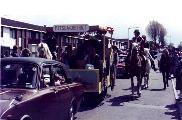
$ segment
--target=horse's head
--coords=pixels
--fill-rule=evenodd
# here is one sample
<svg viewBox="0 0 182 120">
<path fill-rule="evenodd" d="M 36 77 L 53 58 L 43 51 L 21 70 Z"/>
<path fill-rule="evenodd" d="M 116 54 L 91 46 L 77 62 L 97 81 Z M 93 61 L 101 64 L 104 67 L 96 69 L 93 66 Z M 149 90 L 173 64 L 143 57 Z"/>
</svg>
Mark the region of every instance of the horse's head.
<svg viewBox="0 0 182 120">
<path fill-rule="evenodd" d="M 38 50 L 37 48 L 39 55 L 39 57 L 50 59 L 52 59 L 52 55 L 47 44 L 45 43 L 40 43 L 38 46 Z"/>
<path fill-rule="evenodd" d="M 38 46 L 37 50 L 38 50 L 39 57 L 44 58 L 46 58 L 46 50 L 43 44 L 44 43 L 40 43 Z"/>
</svg>

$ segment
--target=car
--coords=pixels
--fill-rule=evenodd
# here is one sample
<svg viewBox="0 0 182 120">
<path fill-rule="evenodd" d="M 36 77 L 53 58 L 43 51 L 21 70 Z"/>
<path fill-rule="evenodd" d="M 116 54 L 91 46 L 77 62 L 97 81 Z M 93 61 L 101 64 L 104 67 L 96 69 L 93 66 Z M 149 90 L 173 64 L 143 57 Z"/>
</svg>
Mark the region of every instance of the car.
<svg viewBox="0 0 182 120">
<path fill-rule="evenodd" d="M 118 64 L 116 66 L 116 77 L 117 79 L 122 78 L 128 78 L 128 76 L 125 65 L 125 60 L 127 55 L 121 54 L 118 56 Z"/>
<path fill-rule="evenodd" d="M 7 120 L 66 120 L 73 120 L 75 114 L 79 108 L 81 102 L 83 97 L 84 88 L 81 83 L 75 82 L 70 78 L 65 65 L 59 62 L 42 58 L 30 57 L 10 57 L 8 58 L 4 58 L 0 59 L 1 65 L 1 70 L 0 87 L 1 85 L 0 94 L 0 102 L 1 100 L 0 109 L 1 107 L 0 114 L 0 119 Z"/>
</svg>

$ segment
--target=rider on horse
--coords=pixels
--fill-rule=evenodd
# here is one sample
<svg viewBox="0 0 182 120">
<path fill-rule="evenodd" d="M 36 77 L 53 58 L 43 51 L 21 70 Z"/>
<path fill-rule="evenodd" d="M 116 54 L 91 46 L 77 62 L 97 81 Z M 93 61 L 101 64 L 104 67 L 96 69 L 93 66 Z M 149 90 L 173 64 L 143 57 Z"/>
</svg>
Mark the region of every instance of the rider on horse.
<svg viewBox="0 0 182 120">
<path fill-rule="evenodd" d="M 140 55 L 142 58 L 144 62 L 145 65 L 145 62 L 146 58 L 145 53 L 147 53 L 143 51 L 146 51 L 146 48 L 149 49 L 149 45 L 146 41 L 146 36 L 144 35 L 143 34 L 141 38 L 140 35 L 140 33 L 138 29 L 137 28 L 134 32 L 134 36 L 135 35 L 132 39 L 131 43 L 137 43 L 138 43 L 139 47 L 139 51 Z M 148 55 L 151 62 L 151 65 L 155 72 L 156 70 L 154 61 L 149 52 L 148 53 L 147 57 Z M 129 47 L 130 50 L 128 51 L 131 51 L 132 45 L 133 44 L 130 44 L 130 49 Z M 129 54 L 131 54 L 130 52 Z"/>
</svg>

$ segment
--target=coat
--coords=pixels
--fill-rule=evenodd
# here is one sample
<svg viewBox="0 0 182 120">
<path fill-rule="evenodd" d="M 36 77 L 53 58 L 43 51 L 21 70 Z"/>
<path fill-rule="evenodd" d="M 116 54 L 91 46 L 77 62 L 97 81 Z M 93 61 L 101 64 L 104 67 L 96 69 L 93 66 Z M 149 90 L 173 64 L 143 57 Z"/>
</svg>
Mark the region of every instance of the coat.
<svg viewBox="0 0 182 120">
<path fill-rule="evenodd" d="M 179 61 L 181 62 L 179 62 L 175 73 L 176 81 L 176 90 L 182 90 L 182 60 Z"/>
</svg>

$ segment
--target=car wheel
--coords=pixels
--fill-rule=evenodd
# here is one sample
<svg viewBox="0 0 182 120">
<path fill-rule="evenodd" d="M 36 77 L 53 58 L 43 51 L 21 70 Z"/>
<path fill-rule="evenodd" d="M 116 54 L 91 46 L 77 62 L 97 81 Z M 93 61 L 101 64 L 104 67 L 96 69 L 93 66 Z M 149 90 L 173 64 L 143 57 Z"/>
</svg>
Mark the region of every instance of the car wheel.
<svg viewBox="0 0 182 120">
<path fill-rule="evenodd" d="M 74 114 L 75 116 L 74 109 L 73 103 L 70 107 L 69 111 L 69 115 L 68 120 L 74 120 Z"/>
</svg>

